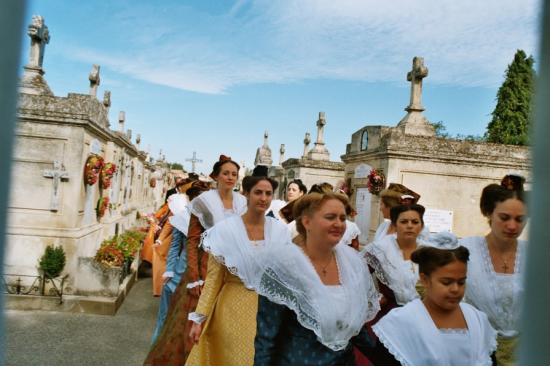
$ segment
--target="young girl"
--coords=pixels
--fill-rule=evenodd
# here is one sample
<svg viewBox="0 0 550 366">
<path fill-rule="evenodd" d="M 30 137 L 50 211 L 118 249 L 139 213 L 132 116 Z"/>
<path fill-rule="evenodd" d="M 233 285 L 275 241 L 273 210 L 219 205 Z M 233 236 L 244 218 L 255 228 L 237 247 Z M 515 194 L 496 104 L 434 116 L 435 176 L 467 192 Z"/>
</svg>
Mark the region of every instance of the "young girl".
<svg viewBox="0 0 550 366">
<path fill-rule="evenodd" d="M 474 365 L 478 366 L 489 365 L 493 363 L 492 355 L 496 348 L 496 332 L 489 323 L 487 316 L 470 305 L 461 302 L 464 295 L 469 252 L 465 247 L 459 246 L 456 241 L 439 247 L 421 247 L 411 254 L 411 260 L 419 266 L 420 279 L 424 286 L 425 292 L 423 299 L 416 299 L 399 308 L 395 308 L 372 327 L 380 342 L 375 351 L 369 358 L 375 365 L 448 366 Z"/>
</svg>

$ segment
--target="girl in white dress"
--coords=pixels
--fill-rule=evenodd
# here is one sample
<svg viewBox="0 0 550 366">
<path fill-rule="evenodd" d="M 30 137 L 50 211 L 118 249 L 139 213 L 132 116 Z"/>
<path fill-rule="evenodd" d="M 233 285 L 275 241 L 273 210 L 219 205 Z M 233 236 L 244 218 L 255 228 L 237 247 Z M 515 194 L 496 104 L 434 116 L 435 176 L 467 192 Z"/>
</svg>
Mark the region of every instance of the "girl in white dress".
<svg viewBox="0 0 550 366">
<path fill-rule="evenodd" d="M 465 247 L 459 245 L 455 241 L 438 247 L 421 247 L 411 254 L 411 260 L 419 266 L 420 278 L 425 288 L 425 294 L 422 300 L 416 299 L 399 308 L 395 308 L 384 317 L 372 328 L 379 340 L 376 350 L 369 358 L 375 365 L 437 366 L 492 365 L 494 361 L 493 354 L 496 348 L 496 332 L 492 327 L 484 313 L 461 301 L 464 295 L 466 282 L 467 264 L 469 253 Z"/>
</svg>

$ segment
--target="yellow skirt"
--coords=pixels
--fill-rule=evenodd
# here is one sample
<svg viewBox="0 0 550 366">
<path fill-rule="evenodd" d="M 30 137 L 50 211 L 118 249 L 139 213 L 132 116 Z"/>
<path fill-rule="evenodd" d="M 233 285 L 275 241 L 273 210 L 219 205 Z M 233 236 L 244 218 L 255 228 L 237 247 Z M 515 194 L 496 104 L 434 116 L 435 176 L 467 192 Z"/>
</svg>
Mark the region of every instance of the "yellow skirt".
<svg viewBox="0 0 550 366">
<path fill-rule="evenodd" d="M 229 275 L 219 294 L 211 315 L 207 320 L 200 338 L 199 343 L 194 346 L 187 360 L 186 365 L 193 366 L 242 366 L 253 365 L 254 359 L 254 341 L 256 333 L 256 319 L 258 304 L 258 298 L 256 292 L 246 289 L 240 280 L 235 276 Z"/>
<path fill-rule="evenodd" d="M 518 336 L 511 338 L 505 338 L 498 335 L 497 340 L 498 345 L 497 347 L 496 354 L 497 366 L 515 366 L 515 352 L 517 348 L 518 340 Z"/>
</svg>

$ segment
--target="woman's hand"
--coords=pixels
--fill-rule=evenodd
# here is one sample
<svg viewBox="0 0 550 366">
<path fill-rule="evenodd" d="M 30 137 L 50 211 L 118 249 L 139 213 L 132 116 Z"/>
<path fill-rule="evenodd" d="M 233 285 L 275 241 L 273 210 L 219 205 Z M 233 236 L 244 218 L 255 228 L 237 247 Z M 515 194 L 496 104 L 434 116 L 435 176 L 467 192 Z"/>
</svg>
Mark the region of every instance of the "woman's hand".
<svg viewBox="0 0 550 366">
<path fill-rule="evenodd" d="M 194 343 L 197 344 L 198 344 L 202 330 L 202 324 L 193 323 L 193 324 L 190 331 L 189 336 Z"/>
</svg>

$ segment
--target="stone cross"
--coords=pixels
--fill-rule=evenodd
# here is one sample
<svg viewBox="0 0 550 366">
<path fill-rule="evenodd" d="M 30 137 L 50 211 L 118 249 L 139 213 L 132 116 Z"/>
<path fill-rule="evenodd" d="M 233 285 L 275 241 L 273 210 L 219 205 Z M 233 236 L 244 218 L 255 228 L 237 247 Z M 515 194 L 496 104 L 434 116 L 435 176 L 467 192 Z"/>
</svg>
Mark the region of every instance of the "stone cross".
<svg viewBox="0 0 550 366">
<path fill-rule="evenodd" d="M 132 135 L 132 130 L 130 129 L 129 128 L 126 132 L 126 137 L 129 138 L 127 139 L 131 141 Z"/>
<path fill-rule="evenodd" d="M 268 132 L 267 129 L 264 133 L 264 142 L 263 146 L 266 147 L 268 147 Z"/>
<path fill-rule="evenodd" d="M 100 84 L 100 66 L 96 64 L 93 64 L 92 69 L 89 75 L 90 86 L 90 90 L 89 94 L 94 97 L 98 96 L 97 95 L 97 89 Z"/>
<path fill-rule="evenodd" d="M 69 176 L 64 167 L 58 160 L 53 162 L 53 170 L 43 170 L 43 177 L 52 178 L 53 182 L 53 192 L 51 197 L 50 208 L 51 211 L 58 211 L 59 207 L 59 184 L 61 181 L 65 181 L 69 179 Z"/>
<path fill-rule="evenodd" d="M 421 102 L 422 92 L 422 79 L 428 76 L 428 68 L 424 66 L 424 59 L 421 57 L 413 57 L 413 63 L 412 70 L 407 73 L 407 80 L 411 82 L 411 88 L 410 105 L 404 110 L 409 111 L 413 110 L 418 111 L 423 111 L 424 109 Z"/>
<path fill-rule="evenodd" d="M 30 57 L 27 67 L 35 68 L 41 70 L 42 68 L 43 61 L 45 49 L 45 45 L 49 43 L 50 37 L 48 28 L 45 24 L 43 16 L 36 16 L 36 15 L 32 17 L 32 22 L 28 28 L 28 34 L 31 39 Z"/>
<path fill-rule="evenodd" d="M 311 142 L 310 132 L 306 132 L 305 135 L 305 137 L 303 141 L 304 143 L 304 148 L 303 157 L 306 157 L 308 152 L 308 147 Z"/>
<path fill-rule="evenodd" d="M 138 134 L 136 136 L 136 143 L 138 151 L 139 151 L 140 147 L 141 140 L 141 136 L 142 135 Z"/>
<path fill-rule="evenodd" d="M 195 173 L 196 171 L 196 163 L 200 163 L 204 161 L 200 159 L 197 159 L 196 153 L 194 150 L 193 155 L 193 157 L 191 158 L 186 159 L 186 161 L 188 161 L 192 163 L 192 173 Z"/>
<path fill-rule="evenodd" d="M 324 130 L 324 126 L 326 125 L 325 113 L 323 112 L 319 112 L 319 118 L 316 125 L 317 125 L 317 139 L 316 144 L 324 144 L 323 137 Z"/>
<path fill-rule="evenodd" d="M 281 144 L 280 147 L 280 151 L 279 149 L 280 154 L 279 159 L 279 165 L 282 165 L 283 160 L 284 162 L 285 154 L 285 144 Z"/>
<path fill-rule="evenodd" d="M 107 126 L 105 127 L 109 127 L 110 126 L 109 119 L 109 113 L 111 105 L 111 92 L 107 90 L 105 92 L 104 90 L 103 104 L 105 108 L 106 112 L 107 122 L 106 120 Z"/>
<path fill-rule="evenodd" d="M 119 131 L 122 133 L 124 133 L 125 114 L 125 112 L 124 111 L 120 111 L 119 114 L 118 121 L 119 119 Z"/>
</svg>

